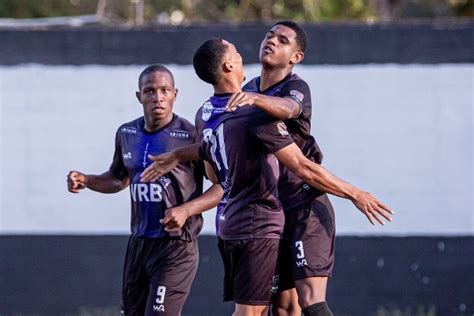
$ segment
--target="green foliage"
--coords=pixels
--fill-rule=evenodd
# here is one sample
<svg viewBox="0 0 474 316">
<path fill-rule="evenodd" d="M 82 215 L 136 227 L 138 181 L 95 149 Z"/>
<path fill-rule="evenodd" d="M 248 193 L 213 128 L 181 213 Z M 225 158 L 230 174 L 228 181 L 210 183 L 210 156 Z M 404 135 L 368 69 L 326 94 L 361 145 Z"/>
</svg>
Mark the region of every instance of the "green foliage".
<svg viewBox="0 0 474 316">
<path fill-rule="evenodd" d="M 401 18 L 408 17 L 473 16 L 473 1 L 469 0 L 328 0 L 143 0 L 145 21 L 152 24 L 159 20 L 163 23 L 170 22 L 169 16 L 178 11 L 183 18 L 179 22 L 241 22 L 272 21 L 282 19 L 290 19 L 302 22 L 308 22 L 338 20 L 377 20 L 380 14 L 377 4 L 384 2 L 399 2 L 402 6 Z M 21 18 L 30 18 L 94 14 L 97 9 L 98 0 L 0 0 L 0 17 Z M 106 0 L 106 16 L 119 21 L 133 21 L 135 14 L 135 0 Z"/>
<path fill-rule="evenodd" d="M 89 14 L 94 14 L 97 6 L 97 0 L 69 0 L 71 1 L 63 0 L 2 0 L 0 3 L 0 17 L 5 18 L 37 18 L 44 17 L 65 16 Z"/>
</svg>

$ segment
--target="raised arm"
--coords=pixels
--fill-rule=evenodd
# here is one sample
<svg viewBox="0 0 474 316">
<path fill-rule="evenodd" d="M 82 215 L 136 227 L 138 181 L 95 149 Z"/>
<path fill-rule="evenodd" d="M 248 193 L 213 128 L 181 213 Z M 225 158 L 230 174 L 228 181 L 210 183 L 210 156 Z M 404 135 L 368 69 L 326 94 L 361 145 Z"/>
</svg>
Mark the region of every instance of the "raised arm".
<svg viewBox="0 0 474 316">
<path fill-rule="evenodd" d="M 291 119 L 298 116 L 301 112 L 301 106 L 299 103 L 292 99 L 284 97 L 278 97 L 268 96 L 261 94 L 249 92 L 238 92 L 231 96 L 226 106 L 226 111 L 233 111 L 239 107 L 247 105 L 255 105 L 271 116 L 283 120 Z"/>
<path fill-rule="evenodd" d="M 307 183 L 320 191 L 334 195 L 343 198 L 351 200 L 358 209 L 367 217 L 370 222 L 374 225 L 374 219 L 382 225 L 385 224 L 379 215 L 391 222 L 390 214 L 395 213 L 387 206 L 380 202 L 368 192 L 365 192 L 342 180 L 332 174 L 320 165 L 313 162 L 306 158 L 296 144 L 293 143 L 281 149 L 274 153 L 278 160 L 285 165 L 299 177 Z"/>
<path fill-rule="evenodd" d="M 187 219 L 191 216 L 197 215 L 212 208 L 216 207 L 222 198 L 223 190 L 219 183 L 211 166 L 204 160 L 207 175 L 213 184 L 211 187 L 198 197 L 181 205 L 171 208 L 165 211 L 165 217 L 159 221 L 165 226 L 165 230 L 171 232 L 178 231 L 185 223 Z"/>
<path fill-rule="evenodd" d="M 72 193 L 79 193 L 83 189 L 88 188 L 91 190 L 102 193 L 115 193 L 120 191 L 127 187 L 129 183 L 129 178 L 127 177 L 120 179 L 115 176 L 109 171 L 104 172 L 103 174 L 97 175 L 87 175 L 77 171 L 70 171 L 67 177 L 67 182 L 68 190 Z"/>
<path fill-rule="evenodd" d="M 149 155 L 148 158 L 153 161 L 141 174 L 140 182 L 152 182 L 157 180 L 161 176 L 169 172 L 175 168 L 180 162 L 195 160 L 199 160 L 199 150 L 200 144 L 198 143 L 188 145 L 186 146 L 180 147 L 172 151 L 155 156 Z"/>
</svg>

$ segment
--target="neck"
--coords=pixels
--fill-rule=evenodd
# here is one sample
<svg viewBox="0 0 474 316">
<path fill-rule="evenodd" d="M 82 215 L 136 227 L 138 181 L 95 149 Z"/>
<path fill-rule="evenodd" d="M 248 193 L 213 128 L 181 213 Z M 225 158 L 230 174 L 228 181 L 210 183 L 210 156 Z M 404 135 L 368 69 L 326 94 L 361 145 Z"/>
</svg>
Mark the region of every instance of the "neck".
<svg viewBox="0 0 474 316">
<path fill-rule="evenodd" d="M 144 127 L 147 132 L 154 132 L 162 128 L 167 125 L 171 121 L 173 117 L 173 113 L 170 114 L 170 115 L 163 119 L 157 120 L 152 119 L 154 118 L 147 118 L 145 115 L 145 123 Z"/>
<path fill-rule="evenodd" d="M 263 66 L 261 71 L 260 82 L 260 91 L 264 91 L 266 89 L 282 80 L 290 73 L 291 73 L 293 67 L 281 68 L 271 68 Z"/>
<path fill-rule="evenodd" d="M 236 93 L 241 91 L 241 84 L 235 80 L 231 81 L 225 80 L 223 80 L 213 85 L 214 91 L 214 93 L 218 94 L 231 93 Z"/>
</svg>

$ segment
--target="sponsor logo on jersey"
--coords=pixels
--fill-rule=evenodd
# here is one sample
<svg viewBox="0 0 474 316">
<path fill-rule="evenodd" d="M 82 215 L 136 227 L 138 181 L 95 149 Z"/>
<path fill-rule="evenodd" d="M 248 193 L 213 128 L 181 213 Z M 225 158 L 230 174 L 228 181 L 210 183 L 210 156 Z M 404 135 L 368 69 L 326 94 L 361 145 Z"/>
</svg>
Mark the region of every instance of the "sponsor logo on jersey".
<svg viewBox="0 0 474 316">
<path fill-rule="evenodd" d="M 186 131 L 174 130 L 173 130 L 169 132 L 170 137 L 185 139 L 189 139 L 190 137 L 190 133 Z"/>
<path fill-rule="evenodd" d="M 303 101 L 304 97 L 303 93 L 300 92 L 295 90 L 291 90 L 290 93 L 290 95 L 294 97 L 298 100 L 299 100 L 300 104 Z"/>
<path fill-rule="evenodd" d="M 289 133 L 286 126 L 283 122 L 279 122 L 278 124 L 277 122 L 277 126 L 279 133 L 283 136 L 288 136 L 289 134 Z"/>
<path fill-rule="evenodd" d="M 131 134 L 136 134 L 137 132 L 136 128 L 130 127 L 124 127 L 120 130 L 124 133 Z"/>
<path fill-rule="evenodd" d="M 131 152 L 126 153 L 128 154 L 123 154 L 123 159 L 126 160 L 133 158 L 132 157 L 132 156 Z"/>
<path fill-rule="evenodd" d="M 208 121 L 210 118 L 214 108 L 211 102 L 209 101 L 207 101 L 202 107 L 202 120 L 204 121 Z"/>
<path fill-rule="evenodd" d="M 133 202 L 161 202 L 163 198 L 162 196 L 163 186 L 157 183 L 132 183 L 130 186 L 130 190 L 132 197 Z"/>
</svg>

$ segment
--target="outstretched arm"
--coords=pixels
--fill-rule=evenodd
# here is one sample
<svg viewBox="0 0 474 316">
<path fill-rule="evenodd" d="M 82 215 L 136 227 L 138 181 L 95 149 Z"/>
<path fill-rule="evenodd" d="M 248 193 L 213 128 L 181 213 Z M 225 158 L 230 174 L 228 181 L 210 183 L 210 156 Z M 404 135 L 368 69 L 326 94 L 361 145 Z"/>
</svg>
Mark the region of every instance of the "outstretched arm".
<svg viewBox="0 0 474 316">
<path fill-rule="evenodd" d="M 223 190 L 219 183 L 211 166 L 204 160 L 207 175 L 213 184 L 209 189 L 200 196 L 190 201 L 178 206 L 169 209 L 165 211 L 165 217 L 159 221 L 164 225 L 166 231 L 170 232 L 179 231 L 189 217 L 200 214 L 218 205 L 218 204 L 222 198 Z"/>
<path fill-rule="evenodd" d="M 120 179 L 115 176 L 109 171 L 107 171 L 100 175 L 87 175 L 77 171 L 70 171 L 67 177 L 67 182 L 68 190 L 72 193 L 79 193 L 83 189 L 88 188 L 94 191 L 102 193 L 115 193 L 120 191 L 127 187 L 129 183 L 129 178 Z"/>
<path fill-rule="evenodd" d="M 226 111 L 233 111 L 242 106 L 249 105 L 255 105 L 271 116 L 281 120 L 285 120 L 297 117 L 301 112 L 301 106 L 296 101 L 289 98 L 268 96 L 261 94 L 249 92 L 237 92 L 230 97 L 226 106 Z"/>
<path fill-rule="evenodd" d="M 379 201 L 369 193 L 365 192 L 342 180 L 332 174 L 320 165 L 313 162 L 306 158 L 298 147 L 294 143 L 281 149 L 274 153 L 278 160 L 285 165 L 299 177 L 304 181 L 320 191 L 351 200 L 358 209 L 367 217 L 370 222 L 374 225 L 374 219 L 382 225 L 385 224 L 379 215 L 391 222 L 390 214 L 395 214 L 390 208 Z"/>
<path fill-rule="evenodd" d="M 174 169 L 180 162 L 195 160 L 199 160 L 199 150 L 200 144 L 196 143 L 191 145 L 180 147 L 172 151 L 168 152 L 155 156 L 149 155 L 148 158 L 153 161 L 141 174 L 140 182 L 152 182 L 157 180 L 158 178 Z"/>
</svg>

